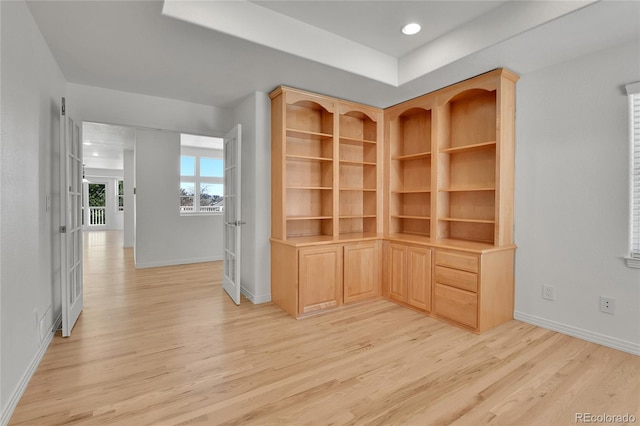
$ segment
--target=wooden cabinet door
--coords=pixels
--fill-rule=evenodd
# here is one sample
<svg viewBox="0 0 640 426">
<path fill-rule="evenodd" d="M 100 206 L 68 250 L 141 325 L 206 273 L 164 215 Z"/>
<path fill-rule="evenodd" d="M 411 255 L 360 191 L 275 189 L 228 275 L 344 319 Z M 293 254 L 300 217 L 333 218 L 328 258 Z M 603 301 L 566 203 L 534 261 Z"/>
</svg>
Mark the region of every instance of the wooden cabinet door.
<svg viewBox="0 0 640 426">
<path fill-rule="evenodd" d="M 320 247 L 299 249 L 299 301 L 298 308 L 300 314 L 331 307 L 342 304 L 342 246 L 324 246 Z"/>
<path fill-rule="evenodd" d="M 406 246 L 393 243 L 389 245 L 389 269 L 388 273 L 389 297 L 406 303 L 407 298 L 406 283 Z"/>
<path fill-rule="evenodd" d="M 428 311 L 431 311 L 431 250 L 426 248 L 407 246 L 407 303 L 418 308 Z"/>
<path fill-rule="evenodd" d="M 379 280 L 381 265 L 378 245 L 377 242 L 366 242 L 368 243 L 346 244 L 344 247 L 344 303 L 347 303 L 376 296 L 379 292 Z"/>
</svg>

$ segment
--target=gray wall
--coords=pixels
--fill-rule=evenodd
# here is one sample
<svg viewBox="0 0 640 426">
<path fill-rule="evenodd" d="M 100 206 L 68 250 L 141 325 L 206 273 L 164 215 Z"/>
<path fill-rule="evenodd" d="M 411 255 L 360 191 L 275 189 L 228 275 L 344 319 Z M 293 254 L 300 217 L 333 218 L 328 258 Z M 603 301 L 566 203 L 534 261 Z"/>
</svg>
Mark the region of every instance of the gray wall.
<svg viewBox="0 0 640 426">
<path fill-rule="evenodd" d="M 68 102 L 82 112 L 82 119 L 86 121 L 155 129 L 171 130 L 199 135 L 220 136 L 220 132 L 226 131 L 234 125 L 231 112 L 216 107 L 157 97 L 71 83 L 67 83 Z"/>
<path fill-rule="evenodd" d="M 134 160 L 134 150 L 124 150 L 123 155 L 124 190 L 124 205 L 123 234 L 123 247 L 133 247 L 135 242 L 135 226 L 134 228 L 135 209 L 134 196 L 133 191 L 135 179 Z"/>
<path fill-rule="evenodd" d="M 242 219 L 248 223 L 242 226 L 241 279 L 242 293 L 255 304 L 271 301 L 270 284 L 270 197 L 270 99 L 265 93 L 255 92 L 244 99 L 234 111 L 234 121 L 242 124 Z"/>
<path fill-rule="evenodd" d="M 179 163 L 180 151 L 180 136 L 178 132 L 136 129 L 135 179 L 136 185 L 135 205 L 136 215 L 135 240 L 135 257 L 136 267 L 149 267 L 218 260 L 223 258 L 222 230 L 223 215 L 179 215 L 178 192 L 180 177 Z"/>
<path fill-rule="evenodd" d="M 628 147 L 626 99 L 622 85 L 640 79 L 638 41 L 523 75 L 517 89 L 516 195 L 516 316 L 524 320 L 634 351 L 640 347 L 640 270 L 626 268 L 621 258 L 626 255 L 628 226 Z M 60 313 L 58 250 L 57 160 L 59 137 L 59 99 L 66 94 L 70 105 L 83 112 L 82 120 L 218 135 L 240 121 L 245 127 L 248 167 L 254 162 L 256 168 L 247 176 L 248 206 L 265 206 L 266 215 L 244 216 L 253 222 L 254 230 L 246 233 L 244 246 L 256 247 L 247 253 L 245 291 L 261 301 L 268 297 L 268 231 L 269 169 L 268 102 L 265 94 L 252 94 L 234 111 L 225 111 L 212 107 L 74 84 L 65 85 L 64 79 L 24 2 L 0 2 L 1 36 L 0 253 L 0 400 L 3 422 L 8 416 L 7 407 L 14 403 L 46 345 L 37 323 L 49 328 Z M 143 150 L 150 155 L 158 155 L 168 164 L 168 153 L 177 150 L 163 136 L 158 147 L 147 141 Z M 598 312 L 598 295 L 616 298 L 616 315 L 609 315 Z M 552 303 L 541 298 L 541 285 L 555 285 L 557 299 Z M 149 175 L 143 187 L 154 191 Z M 52 202 L 50 210 L 46 208 L 49 196 Z M 151 165 L 140 159 L 146 170 Z"/>
<path fill-rule="evenodd" d="M 628 255 L 629 215 L 629 158 L 628 107 L 623 85 L 640 79 L 640 44 L 636 41 L 524 75 L 517 84 L 515 241 L 518 246 L 516 265 L 516 317 L 526 321 L 613 346 L 640 353 L 640 270 L 628 268 L 622 258 Z M 600 295 L 614 298 L 617 302 L 615 315 L 599 312 Z M 542 285 L 555 286 L 555 301 L 542 300 Z"/>
<path fill-rule="evenodd" d="M 51 335 L 50 330 L 61 311 L 59 280 L 59 240 L 57 232 L 59 221 L 59 204 L 54 202 L 59 196 L 57 159 L 60 129 L 59 110 L 61 97 L 65 95 L 65 81 L 26 5 L 22 2 L 0 2 L 1 18 L 1 93 L 0 196 L 0 333 L 1 337 L 0 360 L 0 402 L 2 410 L 2 421 L 6 420 L 8 406 L 14 404 L 26 384 L 23 380 L 38 357 L 45 349 Z M 47 199 L 52 201 L 47 210 Z"/>
</svg>

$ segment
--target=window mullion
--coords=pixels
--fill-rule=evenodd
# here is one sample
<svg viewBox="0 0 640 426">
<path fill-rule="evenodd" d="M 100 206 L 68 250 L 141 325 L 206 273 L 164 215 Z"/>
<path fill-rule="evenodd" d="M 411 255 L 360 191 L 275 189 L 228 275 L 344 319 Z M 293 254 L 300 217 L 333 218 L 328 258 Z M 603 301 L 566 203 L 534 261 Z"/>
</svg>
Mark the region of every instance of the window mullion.
<svg viewBox="0 0 640 426">
<path fill-rule="evenodd" d="M 630 120 L 630 137 L 631 141 L 630 154 L 630 257 L 627 261 L 628 266 L 640 268 L 640 82 L 626 85 L 627 93 L 629 98 Z"/>
<path fill-rule="evenodd" d="M 194 207 L 194 211 L 200 212 L 200 156 L 196 154 L 195 159 L 195 187 L 194 194 L 195 192 Z"/>
</svg>

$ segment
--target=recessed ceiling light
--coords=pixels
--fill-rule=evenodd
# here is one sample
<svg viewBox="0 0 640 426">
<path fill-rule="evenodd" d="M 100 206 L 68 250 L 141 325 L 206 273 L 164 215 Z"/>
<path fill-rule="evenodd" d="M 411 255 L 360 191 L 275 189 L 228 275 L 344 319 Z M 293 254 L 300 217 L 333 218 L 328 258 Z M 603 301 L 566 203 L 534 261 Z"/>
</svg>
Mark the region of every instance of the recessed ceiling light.
<svg viewBox="0 0 640 426">
<path fill-rule="evenodd" d="M 405 25 L 402 29 L 403 34 L 408 35 L 412 35 L 416 34 L 421 30 L 421 26 L 417 23 L 410 23 Z"/>
<path fill-rule="evenodd" d="M 91 141 L 90 140 L 86 140 L 82 143 L 85 145 L 91 145 Z"/>
<path fill-rule="evenodd" d="M 94 152 L 91 154 L 95 157 L 99 156 L 99 153 L 95 152 Z"/>
</svg>

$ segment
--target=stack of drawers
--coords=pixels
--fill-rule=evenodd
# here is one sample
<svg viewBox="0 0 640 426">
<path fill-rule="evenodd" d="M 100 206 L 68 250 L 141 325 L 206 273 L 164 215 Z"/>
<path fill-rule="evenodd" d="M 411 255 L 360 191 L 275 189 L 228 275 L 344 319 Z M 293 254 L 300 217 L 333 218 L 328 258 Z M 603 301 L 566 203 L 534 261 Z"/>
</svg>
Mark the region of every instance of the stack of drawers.
<svg viewBox="0 0 640 426">
<path fill-rule="evenodd" d="M 478 287 L 479 281 L 478 277 L 480 260 L 478 255 L 449 251 L 437 250 L 435 254 L 434 315 L 454 321 L 475 329 L 478 325 Z"/>
</svg>

